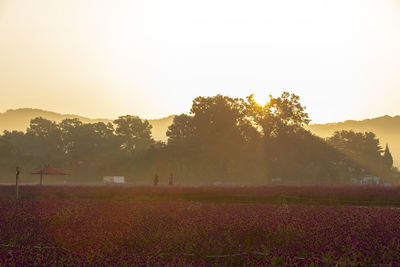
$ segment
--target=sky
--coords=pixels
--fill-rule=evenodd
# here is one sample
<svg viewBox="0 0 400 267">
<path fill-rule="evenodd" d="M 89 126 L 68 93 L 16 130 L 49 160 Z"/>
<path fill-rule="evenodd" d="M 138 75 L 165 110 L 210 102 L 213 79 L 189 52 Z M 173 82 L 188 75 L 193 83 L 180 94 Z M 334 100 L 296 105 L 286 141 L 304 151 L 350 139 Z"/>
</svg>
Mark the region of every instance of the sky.
<svg viewBox="0 0 400 267">
<path fill-rule="evenodd" d="M 211 96 L 219 94 L 243 98 L 254 93 L 257 101 L 263 103 L 269 94 L 279 96 L 284 90 L 300 95 L 302 105 L 306 106 L 313 124 L 400 114 L 400 0 L 281 0 L 277 1 L 255 0 L 238 1 L 234 0 L 108 0 L 0 0 L 0 112 L 16 108 L 29 107 L 96 118 L 115 118 L 121 115 L 132 114 L 148 119 L 189 112 L 192 100 L 198 96 Z"/>
</svg>

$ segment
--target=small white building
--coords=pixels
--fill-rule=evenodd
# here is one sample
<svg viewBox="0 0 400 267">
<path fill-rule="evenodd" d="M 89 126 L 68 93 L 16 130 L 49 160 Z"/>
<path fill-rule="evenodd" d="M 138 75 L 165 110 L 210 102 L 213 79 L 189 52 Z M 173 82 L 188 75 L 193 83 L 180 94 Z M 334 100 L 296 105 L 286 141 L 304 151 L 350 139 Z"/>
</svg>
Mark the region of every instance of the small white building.
<svg viewBox="0 0 400 267">
<path fill-rule="evenodd" d="M 274 177 L 276 178 L 272 178 L 271 181 L 273 183 L 281 183 L 282 181 L 283 180 L 279 177 Z"/>
<path fill-rule="evenodd" d="M 380 177 L 376 176 L 364 176 L 359 179 L 353 178 L 351 179 L 351 183 L 356 184 L 369 184 L 376 185 L 380 184 Z"/>
<path fill-rule="evenodd" d="M 379 184 L 380 182 L 380 178 L 376 176 L 366 176 L 361 178 L 361 183 L 364 184 Z"/>
<path fill-rule="evenodd" d="M 106 183 L 112 183 L 121 184 L 125 183 L 125 177 L 123 176 L 103 176 L 103 182 Z"/>
</svg>

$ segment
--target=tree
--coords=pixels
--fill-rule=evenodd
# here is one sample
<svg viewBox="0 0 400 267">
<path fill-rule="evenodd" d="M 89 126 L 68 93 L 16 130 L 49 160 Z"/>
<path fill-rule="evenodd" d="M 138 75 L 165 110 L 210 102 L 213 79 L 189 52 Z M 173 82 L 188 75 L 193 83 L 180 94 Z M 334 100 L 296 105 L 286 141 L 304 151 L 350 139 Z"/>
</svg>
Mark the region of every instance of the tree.
<svg viewBox="0 0 400 267">
<path fill-rule="evenodd" d="M 212 97 L 197 97 L 194 101 L 189 115 L 183 114 L 175 118 L 173 123 L 168 130 L 168 146 L 170 158 L 180 166 L 184 166 L 198 177 L 202 177 L 203 181 L 210 182 L 217 179 L 222 181 L 243 182 L 243 178 L 264 183 L 274 176 L 284 177 L 286 181 L 299 182 L 303 179 L 316 182 L 322 173 L 331 180 L 337 170 L 332 162 L 337 161 L 337 154 L 321 139 L 304 130 L 303 126 L 310 122 L 304 106 L 300 105 L 299 96 L 285 92 L 280 97 L 275 98 L 270 95 L 268 103 L 264 107 L 255 102 L 253 94 L 246 100 L 219 95 Z M 325 164 L 319 164 L 325 160 Z"/>
<path fill-rule="evenodd" d="M 84 124 L 79 119 L 73 118 L 75 119 L 66 119 L 59 123 L 59 126 L 61 133 L 63 147 L 63 151 L 70 167 L 84 169 L 89 167 L 89 165 L 98 166 L 100 162 L 100 158 L 103 158 L 112 152 L 112 148 L 110 147 L 110 143 L 114 130 L 111 122 L 107 125 L 101 122 L 93 124 Z M 107 161 L 102 160 L 101 163 L 106 163 Z"/>
<path fill-rule="evenodd" d="M 383 167 L 387 170 L 391 170 L 391 169 L 393 166 L 393 158 L 391 154 L 387 143 L 386 146 L 382 159 L 383 165 Z"/>
<path fill-rule="evenodd" d="M 358 177 L 363 169 L 373 174 L 378 174 L 380 170 L 381 148 L 379 144 L 379 140 L 374 133 L 370 132 L 361 133 L 357 133 L 353 131 L 344 131 L 336 131 L 333 136 L 327 139 L 327 143 L 334 147 L 336 149 L 343 153 L 351 166 L 351 167 L 355 168 Z"/>
<path fill-rule="evenodd" d="M 32 135 L 36 137 L 45 138 L 59 138 L 60 136 L 60 132 L 58 126 L 55 122 L 45 119 L 41 117 L 36 117 L 38 118 L 35 118 L 30 121 L 30 125 L 27 129 L 27 133 L 28 135 Z"/>
<path fill-rule="evenodd" d="M 185 144 L 188 139 L 194 136 L 194 132 L 195 130 L 193 127 L 193 117 L 185 114 L 182 114 L 177 116 L 173 119 L 173 123 L 169 126 L 166 134 L 168 138 L 168 145 L 176 147 L 177 146 L 181 146 Z"/>
<path fill-rule="evenodd" d="M 2 170 L 14 170 L 15 165 L 23 162 L 19 162 L 23 159 L 19 157 L 18 148 L 14 145 L 13 140 L 14 142 L 13 137 L 17 135 L 17 134 L 21 134 L 21 132 L 10 132 L 6 131 L 5 130 L 4 135 L 0 136 L 0 165 Z"/>
<path fill-rule="evenodd" d="M 257 103 L 254 99 L 254 95 L 247 96 L 246 109 L 246 114 L 248 119 L 255 128 L 258 129 L 264 142 L 264 152 L 265 164 L 268 171 L 268 177 L 282 176 L 282 171 L 284 168 L 284 157 L 288 158 L 288 155 L 292 153 L 294 148 L 286 145 L 291 142 L 289 139 L 295 137 L 298 131 L 302 130 L 302 127 L 310 122 L 308 115 L 305 111 L 305 107 L 300 104 L 300 99 L 297 95 L 286 92 L 283 92 L 281 96 L 276 98 L 274 98 L 271 94 L 267 103 L 263 106 Z"/>
<path fill-rule="evenodd" d="M 237 176 L 237 166 L 240 165 L 240 159 L 243 155 L 242 150 L 245 142 L 244 133 L 245 127 L 244 109 L 243 100 L 238 98 L 232 98 L 220 95 L 210 97 L 197 97 L 193 102 L 190 115 L 183 114 L 176 117 L 167 132 L 168 140 L 168 150 L 179 170 L 190 170 L 191 173 L 195 173 L 203 178 L 203 182 L 207 179 L 211 181 L 216 179 L 220 180 L 229 177 Z"/>
<path fill-rule="evenodd" d="M 193 117 L 185 114 L 182 114 L 175 117 L 172 124 L 169 126 L 166 134 L 168 138 L 167 146 L 164 157 L 169 159 L 169 164 L 168 164 L 173 172 L 180 174 L 184 173 L 187 178 L 188 176 L 186 170 L 190 168 L 189 166 L 192 166 L 195 161 L 197 147 L 194 144 L 195 129 L 193 123 Z"/>
<path fill-rule="evenodd" d="M 25 151 L 25 152 L 29 157 L 34 158 L 38 165 L 38 166 L 42 166 L 46 164 L 58 162 L 62 161 L 62 145 L 61 132 L 58 126 L 55 122 L 39 117 L 31 120 L 30 125 L 27 129 L 24 145 L 21 149 Z"/>
<path fill-rule="evenodd" d="M 254 95 L 247 96 L 247 114 L 252 120 L 262 131 L 265 137 L 276 136 L 283 130 L 288 127 L 296 128 L 300 128 L 305 125 L 309 124 L 310 120 L 307 113 L 305 111 L 306 108 L 300 104 L 300 100 L 299 96 L 287 92 L 283 92 L 280 97 L 275 98 L 271 95 L 269 95 L 269 100 L 263 107 L 254 100 Z"/>
<path fill-rule="evenodd" d="M 220 95 L 217 95 L 213 97 L 198 97 L 194 99 L 190 113 L 193 115 L 193 125 L 196 129 L 197 134 L 202 137 L 216 140 L 221 137 L 224 138 L 229 137 L 229 139 L 236 138 L 240 138 L 240 126 L 243 119 L 243 100 L 238 98 L 232 98 Z"/>
<path fill-rule="evenodd" d="M 142 120 L 137 116 L 133 116 L 127 115 L 125 116 L 121 116 L 113 123 L 117 125 L 116 132 L 117 136 L 121 139 L 120 148 L 125 151 L 132 155 L 136 153 L 145 151 L 151 147 L 155 143 L 151 135 L 151 131 L 152 127 L 147 120 Z"/>
<path fill-rule="evenodd" d="M 239 98 L 232 98 L 227 96 L 217 95 L 213 97 L 198 97 L 194 99 L 190 113 L 193 116 L 192 123 L 195 133 L 193 142 L 197 149 L 196 153 L 199 155 L 198 163 L 198 168 L 201 172 L 204 180 L 206 176 L 211 181 L 228 179 L 232 180 L 239 179 L 240 174 L 239 169 L 241 166 L 243 154 L 242 152 L 245 141 L 242 130 L 244 118 L 244 101 Z M 205 169 L 203 166 L 209 166 Z"/>
<path fill-rule="evenodd" d="M 71 155 L 77 148 L 77 141 L 78 137 L 77 136 L 79 133 L 83 124 L 79 119 L 75 118 L 73 119 L 65 119 L 59 123 L 59 128 L 61 132 L 62 146 L 63 152 L 67 155 Z"/>
</svg>

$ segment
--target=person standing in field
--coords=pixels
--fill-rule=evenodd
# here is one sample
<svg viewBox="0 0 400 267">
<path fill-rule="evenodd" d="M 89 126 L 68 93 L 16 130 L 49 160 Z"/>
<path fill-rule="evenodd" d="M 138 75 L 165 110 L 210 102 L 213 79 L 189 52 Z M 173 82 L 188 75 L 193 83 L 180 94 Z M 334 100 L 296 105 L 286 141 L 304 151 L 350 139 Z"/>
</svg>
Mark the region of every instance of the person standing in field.
<svg viewBox="0 0 400 267">
<path fill-rule="evenodd" d="M 171 173 L 169 177 L 169 186 L 172 186 L 173 184 L 173 173 Z"/>
<path fill-rule="evenodd" d="M 158 186 L 159 181 L 158 176 L 156 173 L 153 181 L 154 182 L 154 186 Z"/>
</svg>

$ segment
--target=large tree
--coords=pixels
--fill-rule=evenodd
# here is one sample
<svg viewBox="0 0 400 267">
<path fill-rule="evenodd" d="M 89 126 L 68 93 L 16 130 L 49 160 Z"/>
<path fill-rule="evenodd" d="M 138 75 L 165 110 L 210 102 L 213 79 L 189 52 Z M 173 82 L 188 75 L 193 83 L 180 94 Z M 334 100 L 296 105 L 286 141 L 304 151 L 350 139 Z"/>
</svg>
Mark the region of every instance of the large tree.
<svg viewBox="0 0 400 267">
<path fill-rule="evenodd" d="M 355 170 L 358 177 L 363 169 L 370 173 L 375 174 L 379 174 L 380 170 L 381 155 L 382 149 L 379 143 L 379 140 L 373 132 L 367 132 L 363 133 L 343 130 L 344 131 L 336 131 L 332 137 L 327 138 L 327 143 L 345 155 L 346 159 L 351 166 L 356 169 Z"/>
<path fill-rule="evenodd" d="M 285 131 L 299 129 L 310 122 L 308 115 L 305 111 L 305 107 L 301 105 L 299 96 L 287 92 L 283 92 L 281 96 L 276 98 L 269 94 L 269 99 L 265 105 L 261 105 L 254 100 L 254 95 L 247 96 L 246 111 L 249 118 L 262 132 L 263 136 L 267 139 L 278 136 L 281 133 Z"/>
<path fill-rule="evenodd" d="M 155 143 L 151 135 L 151 131 L 152 127 L 150 123 L 146 120 L 142 120 L 137 116 L 125 115 L 127 116 L 121 116 L 116 120 L 113 121 L 116 126 L 116 133 L 120 140 L 120 146 L 122 150 L 127 152 L 133 155 L 133 154 L 145 151 L 151 147 Z"/>
<path fill-rule="evenodd" d="M 243 134 L 244 118 L 244 109 L 243 100 L 238 98 L 232 98 L 220 95 L 212 97 L 197 97 L 193 102 L 190 115 L 183 114 L 175 118 L 167 133 L 168 139 L 169 151 L 174 157 L 175 161 L 179 162 L 179 169 L 189 169 L 202 177 L 203 182 L 206 180 L 219 180 L 237 176 L 237 169 L 240 164 L 240 160 L 245 139 Z"/>
<path fill-rule="evenodd" d="M 266 105 L 261 105 L 256 102 L 253 95 L 247 96 L 246 109 L 246 114 L 248 119 L 252 124 L 260 133 L 263 140 L 265 164 L 268 173 L 267 178 L 284 176 L 284 170 L 289 158 L 293 158 L 295 147 L 289 145 L 292 139 L 296 137 L 298 132 L 303 129 L 302 127 L 310 122 L 308 115 L 305 111 L 305 107 L 300 104 L 300 98 L 296 95 L 283 92 L 281 96 L 276 98 L 270 95 Z"/>
<path fill-rule="evenodd" d="M 58 163 L 62 161 L 63 153 L 62 149 L 62 145 L 61 132 L 56 122 L 45 119 L 41 117 L 31 119 L 30 125 L 27 129 L 24 145 L 20 149 L 24 151 L 24 153 L 28 155 L 32 158 L 36 158 L 35 160 L 38 164 L 38 166 L 42 166 L 46 164 Z"/>
<path fill-rule="evenodd" d="M 77 167 L 88 168 L 91 164 L 95 169 L 103 168 L 108 162 L 112 161 L 111 156 L 117 157 L 117 143 L 115 142 L 114 129 L 113 125 L 110 123 L 106 124 L 102 122 L 91 124 L 85 124 L 77 119 L 64 119 L 59 125 L 61 133 L 63 147 L 63 151 L 70 167 Z"/>
<path fill-rule="evenodd" d="M 194 136 L 194 131 L 195 131 L 193 123 L 193 117 L 185 114 L 182 114 L 177 116 L 173 118 L 173 123 L 169 126 L 166 134 L 168 138 L 168 145 L 172 146 L 176 148 L 180 146 L 184 146 L 187 142 L 188 140 Z"/>
</svg>

